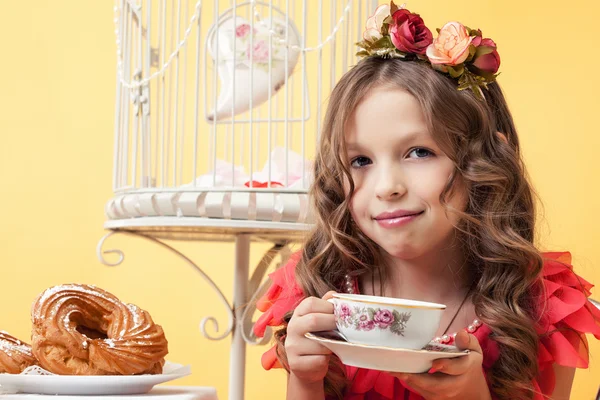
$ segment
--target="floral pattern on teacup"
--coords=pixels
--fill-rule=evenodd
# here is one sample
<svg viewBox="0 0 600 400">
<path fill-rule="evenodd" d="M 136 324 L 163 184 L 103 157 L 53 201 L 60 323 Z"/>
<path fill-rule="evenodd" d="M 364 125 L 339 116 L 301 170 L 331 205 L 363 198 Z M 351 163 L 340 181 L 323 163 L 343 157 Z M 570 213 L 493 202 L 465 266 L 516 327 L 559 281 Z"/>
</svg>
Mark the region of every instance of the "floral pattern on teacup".
<svg viewBox="0 0 600 400">
<path fill-rule="evenodd" d="M 338 323 L 345 328 L 353 328 L 360 331 L 369 331 L 377 328 L 383 330 L 389 329 L 393 333 L 397 335 L 404 336 L 404 331 L 411 316 L 410 312 L 401 313 L 395 310 L 391 310 L 383 308 L 363 307 L 357 306 L 351 307 L 345 303 L 337 303 L 334 308 L 334 314 L 336 319 L 336 323 Z"/>
</svg>

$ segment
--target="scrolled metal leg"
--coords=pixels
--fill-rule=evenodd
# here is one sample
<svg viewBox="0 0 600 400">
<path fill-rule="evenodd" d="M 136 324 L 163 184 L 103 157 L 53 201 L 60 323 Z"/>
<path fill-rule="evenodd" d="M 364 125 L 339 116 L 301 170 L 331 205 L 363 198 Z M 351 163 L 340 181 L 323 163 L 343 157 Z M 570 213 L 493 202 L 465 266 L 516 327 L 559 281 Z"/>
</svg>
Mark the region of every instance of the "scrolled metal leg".
<svg viewBox="0 0 600 400">
<path fill-rule="evenodd" d="M 103 251 L 102 249 L 106 240 L 110 237 L 117 232 L 111 231 L 101 238 L 97 246 L 96 251 L 99 261 L 103 264 L 107 266 L 118 266 L 123 262 L 124 258 L 124 254 L 121 250 L 115 249 L 105 250 Z M 104 254 L 109 254 L 112 253 L 117 254 L 119 257 L 118 261 L 114 262 L 110 262 L 105 259 Z"/>
<path fill-rule="evenodd" d="M 113 249 L 103 251 L 102 249 L 106 240 L 114 234 L 119 233 L 126 235 L 143 238 L 158 244 L 176 254 L 181 258 L 197 272 L 200 274 L 209 285 L 217 294 L 219 298 L 226 308 L 228 313 L 228 322 L 227 329 L 219 335 L 214 336 L 206 330 L 206 323 L 212 322 L 215 332 L 219 332 L 219 327 L 216 318 L 210 316 L 203 319 L 200 324 L 200 330 L 204 337 L 210 340 L 222 340 L 231 334 L 234 328 L 234 322 L 235 318 L 233 309 L 221 291 L 212 279 L 199 267 L 193 261 L 171 246 L 158 239 L 138 233 L 121 231 L 111 231 L 100 240 L 97 246 L 97 255 L 99 259 L 104 265 L 111 266 L 116 266 L 122 263 L 124 259 L 124 255 L 121 250 Z M 110 253 L 119 254 L 119 259 L 115 262 L 110 262 L 105 259 L 104 254 Z"/>
<path fill-rule="evenodd" d="M 176 254 L 201 275 L 217 294 L 221 301 L 225 305 L 228 312 L 228 327 L 222 334 L 214 336 L 207 331 L 206 323 L 212 322 L 215 331 L 219 332 L 218 321 L 213 317 L 205 317 L 200 324 L 200 330 L 207 339 L 214 340 L 222 340 L 232 333 L 232 339 L 230 359 L 229 396 L 230 400 L 243 400 L 244 394 L 246 343 L 255 345 L 264 344 L 271 339 L 271 332 L 269 328 L 264 337 L 259 340 L 254 334 L 252 317 L 254 313 L 257 301 L 268 289 L 270 281 L 261 282 L 276 256 L 280 255 L 283 263 L 291 254 L 286 242 L 277 243 L 265 253 L 254 271 L 249 281 L 249 267 L 250 235 L 244 234 L 236 236 L 236 250 L 233 306 L 230 305 L 221 291 L 210 277 L 190 259 L 176 249 L 156 238 L 135 232 L 123 231 L 111 231 L 101 238 L 97 246 L 97 257 L 105 266 L 118 266 L 124 261 L 124 254 L 121 250 L 115 249 L 103 250 L 106 240 L 113 235 L 119 233 L 126 235 L 143 238 L 158 244 Z M 118 261 L 110 262 L 105 258 L 105 254 L 118 254 Z"/>
</svg>

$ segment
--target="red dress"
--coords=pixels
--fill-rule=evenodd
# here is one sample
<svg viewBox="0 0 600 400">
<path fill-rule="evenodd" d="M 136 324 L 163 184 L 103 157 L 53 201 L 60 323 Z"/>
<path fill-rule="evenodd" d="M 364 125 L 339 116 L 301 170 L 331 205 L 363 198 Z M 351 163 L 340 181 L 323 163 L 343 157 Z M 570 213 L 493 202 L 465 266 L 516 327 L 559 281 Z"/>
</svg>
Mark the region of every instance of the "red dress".
<svg viewBox="0 0 600 400">
<path fill-rule="evenodd" d="M 533 383 L 536 394 L 535 400 L 540 400 L 553 393 L 555 380 L 552 363 L 567 367 L 587 368 L 588 364 L 587 342 L 584 333 L 590 333 L 600 340 L 600 311 L 587 299 L 593 286 L 573 272 L 570 252 L 562 253 L 543 253 L 544 263 L 542 277 L 545 288 L 546 303 L 544 316 L 536 328 L 540 338 L 538 356 L 540 374 Z M 272 285 L 268 292 L 261 298 L 257 306 L 264 313 L 255 324 L 254 330 L 257 336 L 262 337 L 267 326 L 282 326 L 284 314 L 295 308 L 305 297 L 295 278 L 295 267 L 301 256 L 299 251 L 293 255 L 285 266 L 270 274 Z M 355 400 L 361 399 L 368 400 L 392 399 L 419 400 L 423 398 L 402 385 L 401 381 L 384 372 L 354 367 L 346 366 L 346 374 L 350 382 L 344 398 Z M 491 330 L 484 324 L 473 333 L 477 338 L 483 351 L 483 366 L 485 373 L 492 367 L 499 355 L 498 347 L 495 341 L 489 337 Z M 274 346 L 262 356 L 262 364 L 265 369 L 280 368 Z M 555 331 L 548 335 L 542 335 L 550 331 Z"/>
</svg>

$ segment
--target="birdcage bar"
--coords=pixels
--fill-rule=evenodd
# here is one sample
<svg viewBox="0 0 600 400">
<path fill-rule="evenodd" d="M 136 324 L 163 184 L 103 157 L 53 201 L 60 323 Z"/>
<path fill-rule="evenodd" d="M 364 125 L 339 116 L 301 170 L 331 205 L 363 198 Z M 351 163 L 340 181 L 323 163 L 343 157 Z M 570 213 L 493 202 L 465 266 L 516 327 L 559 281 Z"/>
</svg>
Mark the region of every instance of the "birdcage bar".
<svg viewBox="0 0 600 400">
<path fill-rule="evenodd" d="M 194 154 L 198 154 L 198 141 L 200 125 L 199 124 L 199 111 L 198 107 L 200 98 L 200 56 L 201 52 L 197 46 L 196 53 L 195 84 L 195 89 L 194 128 L 194 143 L 193 141 Z M 201 24 L 202 18 L 198 18 L 197 25 L 196 42 L 201 44 Z M 198 157 L 193 157 L 193 163 L 192 176 L 198 176 Z M 194 179 L 193 183 L 193 187 L 196 188 L 196 180 Z"/>
<path fill-rule="evenodd" d="M 303 18 L 302 23 L 303 27 L 302 44 L 302 48 L 306 48 L 306 33 L 308 29 L 307 20 L 307 16 L 308 12 L 307 7 L 307 2 L 303 1 Z M 301 113 L 303 116 L 306 114 L 307 96 L 308 95 L 306 85 L 306 74 L 303 73 L 303 81 L 301 86 L 302 90 L 302 98 Z M 306 135 L 302 134 L 301 139 L 302 170 L 306 170 Z M 302 71 L 306 71 L 306 52 L 300 52 Z M 302 133 L 306 132 L 306 119 L 303 118 L 301 122 L 301 131 Z M 303 173 L 302 178 L 302 187 L 307 187 L 306 177 Z"/>
</svg>

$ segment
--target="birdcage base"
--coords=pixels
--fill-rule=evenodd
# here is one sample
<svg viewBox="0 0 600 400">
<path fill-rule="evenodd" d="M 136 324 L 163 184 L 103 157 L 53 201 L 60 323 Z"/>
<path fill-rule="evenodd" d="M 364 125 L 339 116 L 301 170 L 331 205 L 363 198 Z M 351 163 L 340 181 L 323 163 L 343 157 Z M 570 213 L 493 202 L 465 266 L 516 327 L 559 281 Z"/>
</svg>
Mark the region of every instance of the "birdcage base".
<svg viewBox="0 0 600 400">
<path fill-rule="evenodd" d="M 249 233 L 261 237 L 288 237 L 292 236 L 298 240 L 310 227 L 312 221 L 308 204 L 308 196 L 305 192 L 254 190 L 243 191 L 211 190 L 194 190 L 164 191 L 136 190 L 115 195 L 106 205 L 105 209 L 108 220 L 105 224 L 106 229 L 118 229 L 149 233 L 156 237 L 169 238 L 174 236 L 178 238 L 222 240 L 243 233 Z"/>
<path fill-rule="evenodd" d="M 311 228 L 311 224 L 235 220 L 195 217 L 139 217 L 116 220 L 109 220 L 104 223 L 104 228 L 116 231 L 125 231 L 141 233 L 145 235 L 161 239 L 234 242 L 237 235 L 244 234 L 250 234 L 253 241 L 259 241 L 278 242 L 282 240 L 302 242 Z"/>
</svg>

